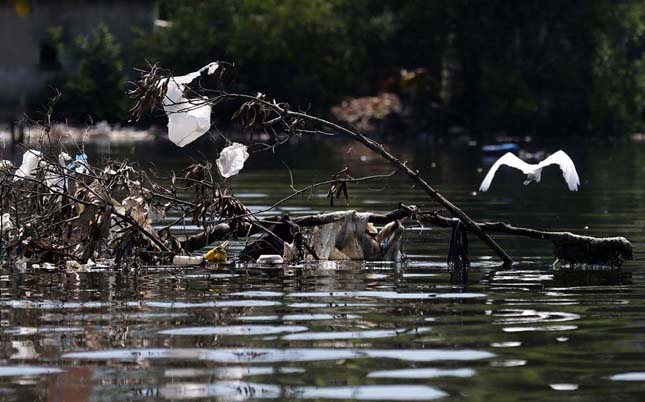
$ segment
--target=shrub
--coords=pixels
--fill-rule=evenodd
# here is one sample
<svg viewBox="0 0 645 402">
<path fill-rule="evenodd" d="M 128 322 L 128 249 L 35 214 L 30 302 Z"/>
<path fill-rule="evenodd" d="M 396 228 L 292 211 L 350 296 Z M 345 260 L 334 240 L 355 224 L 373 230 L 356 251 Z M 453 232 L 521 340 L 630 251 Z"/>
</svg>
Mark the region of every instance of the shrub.
<svg viewBox="0 0 645 402">
<path fill-rule="evenodd" d="M 120 47 L 106 26 L 101 24 L 87 37 L 80 36 L 75 39 L 68 52 L 71 57 L 71 65 L 50 83 L 50 87 L 57 88 L 62 94 L 56 109 L 56 117 L 70 120 L 77 123 L 87 122 L 89 120 L 97 121 L 106 120 L 110 122 L 122 122 L 126 117 L 128 99 L 124 92 L 127 79 L 123 66 Z"/>
</svg>

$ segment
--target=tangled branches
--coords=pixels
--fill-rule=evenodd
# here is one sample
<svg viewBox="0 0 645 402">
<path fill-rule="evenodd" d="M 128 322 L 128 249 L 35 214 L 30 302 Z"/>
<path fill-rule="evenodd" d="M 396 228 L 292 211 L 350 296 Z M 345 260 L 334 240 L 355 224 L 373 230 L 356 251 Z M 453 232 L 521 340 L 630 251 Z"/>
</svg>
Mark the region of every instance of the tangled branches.
<svg viewBox="0 0 645 402">
<path fill-rule="evenodd" d="M 47 137 L 38 149 L 25 150 L 21 166 L 17 168 L 8 161 L 0 161 L 0 256 L 21 264 L 29 262 L 71 265 L 103 260 L 109 265 L 166 264 L 178 255 L 197 250 L 215 241 L 261 235 L 259 239 L 245 247 L 240 254 L 240 259 L 253 260 L 266 253 L 284 254 L 290 260 L 301 260 L 307 253 L 314 258 L 358 258 L 363 259 L 398 258 L 400 241 L 404 228 L 398 220 L 407 217 L 423 215 L 415 209 L 402 207 L 384 216 L 349 211 L 311 217 L 259 219 L 224 187 L 227 178 L 238 173 L 249 156 L 244 145 L 235 143 L 222 150 L 215 167 L 208 161 L 193 164 L 184 169 L 184 178 L 158 176 L 154 171 L 146 171 L 127 161 L 105 161 L 101 165 L 90 162 L 80 146 L 74 159 L 67 153 L 61 142 Z M 390 153 L 380 144 L 358 132 L 292 108 L 260 94 L 255 96 L 229 93 L 224 88 L 223 75 L 230 63 L 212 63 L 186 76 L 172 77 L 168 71 L 152 66 L 144 72 L 129 93 L 137 102 L 130 113 L 137 119 L 149 111 L 163 108 L 169 117 L 169 138 L 179 146 L 185 146 L 209 130 L 211 107 L 228 100 L 238 102 L 239 108 L 233 116 L 249 131 L 263 130 L 274 138 L 274 144 L 259 144 L 270 150 L 297 135 L 342 135 L 362 144 L 393 166 L 393 173 L 386 175 L 353 178 L 346 167 L 327 181 L 298 190 L 291 186 L 293 193 L 274 204 L 264 212 L 317 186 L 329 186 L 328 197 L 332 205 L 335 198 L 349 197 L 347 184 L 377 178 L 388 178 L 397 172 L 404 174 L 455 218 L 432 217 L 433 224 L 455 227 L 455 255 L 468 264 L 466 231 L 476 235 L 508 265 L 512 258 L 486 233 L 499 231 L 552 240 L 556 246 L 557 259 L 580 260 L 580 255 L 594 254 L 593 263 L 607 261 L 618 264 L 631 256 L 631 244 L 624 238 L 601 239 L 585 238 L 575 235 L 477 223 L 433 188 L 419 173 Z M 188 218 L 201 229 L 200 233 L 180 239 L 170 230 Z M 371 225 L 373 221 L 387 224 L 379 234 Z M 201 79 L 214 80 L 213 89 L 204 87 Z M 316 226 L 308 236 L 300 228 Z M 181 196 L 192 191 L 192 201 Z"/>
<path fill-rule="evenodd" d="M 155 173 L 143 170 L 126 161 L 106 161 L 100 166 L 91 163 L 83 153 L 72 159 L 59 142 L 56 147 L 26 150 L 23 155 L 23 163 L 17 168 L 7 160 L 0 163 L 0 200 L 1 232 L 0 254 L 13 263 L 46 263 L 58 265 L 101 262 L 107 265 L 169 263 L 175 255 L 187 252 L 171 232 L 173 226 L 187 217 L 192 217 L 193 223 L 206 230 L 224 221 L 230 222 L 233 229 L 229 235 L 245 228 L 254 218 L 246 208 L 217 183 L 218 177 L 210 164 L 192 165 L 182 179 L 158 177 Z M 185 201 L 177 194 L 193 191 L 192 201 Z M 171 216 L 176 218 L 172 224 L 162 226 Z M 165 187 L 156 181 L 169 182 Z"/>
<path fill-rule="evenodd" d="M 201 97 L 200 102 L 207 104 L 209 108 L 227 100 L 231 100 L 244 103 L 234 117 L 240 118 L 243 127 L 252 130 L 260 128 L 274 137 L 274 145 L 267 145 L 272 148 L 287 141 L 295 135 L 341 135 L 362 144 L 388 162 L 400 172 L 406 175 L 431 198 L 463 223 L 466 228 L 474 233 L 481 240 L 508 266 L 512 263 L 512 258 L 463 211 L 444 197 L 423 178 L 418 170 L 414 170 L 386 150 L 382 145 L 361 133 L 301 111 L 295 111 L 287 104 L 268 99 L 265 95 L 259 94 L 255 96 L 240 94 L 230 93 L 223 89 L 224 83 L 219 80 L 214 90 L 199 85 L 195 92 Z M 184 76 L 171 78 L 179 81 L 191 83 L 193 78 L 213 70 L 211 66 L 219 66 L 219 63 L 211 63 L 198 71 Z M 157 83 L 145 81 L 145 73 L 137 84 L 142 87 L 149 85 L 159 86 L 161 82 L 169 81 L 171 77 L 159 78 Z M 183 88 L 181 96 L 176 96 L 176 99 L 187 99 L 189 88 Z M 191 141 L 195 138 L 194 131 L 181 136 Z M 198 116 L 192 116 L 198 124 L 204 120 L 199 121 Z M 176 134 L 172 130 L 168 133 L 171 138 Z M 169 120 L 173 118 L 169 113 Z M 189 76 L 189 80 L 184 79 Z"/>
</svg>

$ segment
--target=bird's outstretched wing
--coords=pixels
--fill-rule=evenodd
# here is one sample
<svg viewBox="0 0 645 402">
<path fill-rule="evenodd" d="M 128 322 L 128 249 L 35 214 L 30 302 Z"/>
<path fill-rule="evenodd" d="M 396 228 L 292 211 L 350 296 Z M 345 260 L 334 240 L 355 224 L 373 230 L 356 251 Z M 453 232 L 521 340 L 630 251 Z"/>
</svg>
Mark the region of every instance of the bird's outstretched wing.
<svg viewBox="0 0 645 402">
<path fill-rule="evenodd" d="M 579 178 L 574 163 L 568 155 L 563 150 L 559 150 L 539 163 L 537 167 L 542 168 L 554 164 L 558 164 L 562 171 L 564 179 L 568 186 L 569 190 L 573 191 L 577 191 L 580 183 Z"/>
<path fill-rule="evenodd" d="M 521 170 L 525 175 L 531 172 L 537 167 L 534 165 L 528 164 L 513 154 L 509 152 L 498 159 L 492 166 L 482 182 L 480 186 L 479 191 L 484 192 L 488 190 L 495 175 L 497 171 L 501 165 L 505 165 Z"/>
</svg>

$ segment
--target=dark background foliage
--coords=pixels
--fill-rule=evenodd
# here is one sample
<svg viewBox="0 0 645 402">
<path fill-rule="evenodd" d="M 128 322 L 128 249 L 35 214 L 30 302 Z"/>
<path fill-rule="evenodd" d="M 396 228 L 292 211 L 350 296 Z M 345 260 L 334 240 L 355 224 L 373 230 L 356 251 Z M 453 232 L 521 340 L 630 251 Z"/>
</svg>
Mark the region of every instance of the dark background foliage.
<svg viewBox="0 0 645 402">
<path fill-rule="evenodd" d="M 645 87 L 645 7 L 640 0 L 533 0 L 521 1 L 499 0 L 307 0 L 161 0 L 159 16 L 170 24 L 151 33 L 141 32 L 135 44 L 139 66 L 144 67 L 147 61 L 160 64 L 182 75 L 215 60 L 235 61 L 236 71 L 233 86 L 240 90 L 264 92 L 304 109 L 326 114 L 331 106 L 351 96 L 364 96 L 398 89 L 394 80 L 401 69 L 425 69 L 424 85 L 413 103 L 413 117 L 428 122 L 450 116 L 450 122 L 480 132 L 515 131 L 543 134 L 623 133 L 641 130 Z M 119 94 L 126 79 L 119 64 L 118 47 L 101 26 L 89 39 L 76 41 L 78 69 L 56 82 L 63 93 L 62 111 L 80 118 L 91 114 L 95 120 L 123 120 L 127 101 Z"/>
</svg>

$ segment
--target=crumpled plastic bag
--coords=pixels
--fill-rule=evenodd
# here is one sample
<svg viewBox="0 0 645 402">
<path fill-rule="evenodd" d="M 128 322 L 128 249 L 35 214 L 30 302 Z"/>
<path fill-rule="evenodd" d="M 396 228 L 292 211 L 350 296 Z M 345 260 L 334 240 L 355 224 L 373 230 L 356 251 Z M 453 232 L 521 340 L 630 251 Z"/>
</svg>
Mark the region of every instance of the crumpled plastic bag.
<svg viewBox="0 0 645 402">
<path fill-rule="evenodd" d="M 84 153 L 76 155 L 73 161 L 67 164 L 67 169 L 76 173 L 77 174 L 87 174 L 90 172 L 87 168 L 87 164 L 88 158 L 87 154 Z"/>
<path fill-rule="evenodd" d="M 36 170 L 41 159 L 41 153 L 36 150 L 27 150 L 23 155 L 22 160 L 22 164 L 15 173 L 14 181 L 17 181 L 22 178 L 32 178 L 34 175 L 34 171 Z"/>
<path fill-rule="evenodd" d="M 314 229 L 311 244 L 316 254 L 320 260 L 359 260 L 382 261 L 401 261 L 401 256 L 400 248 L 404 231 L 403 225 L 397 221 L 388 223 L 377 235 L 372 225 L 368 222 L 369 214 L 352 211 L 337 212 L 340 219 L 332 223 L 319 226 Z"/>
<path fill-rule="evenodd" d="M 130 181 L 128 185 L 130 192 L 129 196 L 125 197 L 120 203 L 113 199 L 113 205 L 114 209 L 118 214 L 125 215 L 129 215 L 136 223 L 139 227 L 160 243 L 162 242 L 157 231 L 153 227 L 153 217 L 160 216 L 159 211 L 151 208 L 146 199 L 146 190 L 142 189 L 140 181 Z M 149 243 L 155 248 L 159 248 L 156 242 Z M 110 231 L 110 236 L 114 236 L 114 232 Z"/>
<path fill-rule="evenodd" d="M 186 75 L 173 77 L 167 80 L 167 90 L 162 105 L 168 117 L 168 127 L 169 139 L 179 147 L 183 147 L 199 138 L 210 129 L 211 124 L 210 120 L 211 106 L 206 102 L 208 98 L 187 99 L 184 95 L 184 88 L 205 71 L 209 74 L 213 74 L 220 66 L 216 63 L 210 63 L 210 64 L 195 72 L 190 73 Z"/>
<path fill-rule="evenodd" d="M 249 154 L 245 145 L 238 143 L 234 143 L 222 150 L 219 157 L 215 162 L 222 177 L 227 178 L 238 174 L 243 169 L 245 161 L 249 158 Z"/>
<path fill-rule="evenodd" d="M 33 178 L 36 170 L 39 167 L 45 171 L 44 183 L 52 191 L 61 193 L 67 184 L 67 178 L 63 176 L 58 172 L 58 168 L 43 159 L 42 152 L 35 150 L 27 150 L 23 155 L 21 166 L 15 171 L 14 181 L 17 181 L 23 178 Z M 72 158 L 65 152 L 61 152 L 58 157 L 58 161 L 61 168 L 65 168 L 67 161 Z"/>
<path fill-rule="evenodd" d="M 14 225 L 9 213 L 5 213 L 0 216 L 0 228 L 3 233 L 13 229 Z"/>
<path fill-rule="evenodd" d="M 66 177 L 60 174 L 60 170 L 65 170 L 67 161 L 71 160 L 70 155 L 64 152 L 60 152 L 58 159 L 59 164 L 62 169 L 57 168 L 45 161 L 41 160 L 40 163 L 40 167 L 45 170 L 45 183 L 51 191 L 59 193 L 63 193 L 65 188 L 67 188 L 68 181 Z"/>
<path fill-rule="evenodd" d="M 15 169 L 15 167 L 11 161 L 7 160 L 0 160 L 0 172 L 5 171 L 12 170 L 10 169 Z"/>
</svg>

